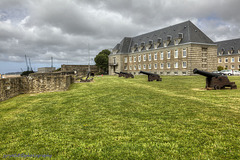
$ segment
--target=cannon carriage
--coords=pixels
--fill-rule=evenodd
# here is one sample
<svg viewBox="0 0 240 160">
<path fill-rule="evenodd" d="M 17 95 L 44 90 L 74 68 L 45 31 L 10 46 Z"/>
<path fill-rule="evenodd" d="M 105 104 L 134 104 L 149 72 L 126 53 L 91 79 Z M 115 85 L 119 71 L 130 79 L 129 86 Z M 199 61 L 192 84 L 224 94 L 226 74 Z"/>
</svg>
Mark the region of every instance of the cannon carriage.
<svg viewBox="0 0 240 160">
<path fill-rule="evenodd" d="M 88 72 L 87 75 L 86 79 L 82 79 L 81 77 L 80 82 L 92 82 L 93 80 L 94 79 L 89 77 L 91 76 L 94 77 L 94 74 L 90 72 Z"/>
<path fill-rule="evenodd" d="M 222 75 L 199 70 L 195 68 L 193 71 L 194 74 L 199 74 L 206 77 L 206 84 L 205 88 L 208 89 L 213 89 L 217 90 L 220 89 L 224 89 L 226 87 L 230 87 L 232 89 L 237 89 L 237 87 L 235 83 L 236 82 L 230 82 L 227 76 Z"/>
<path fill-rule="evenodd" d="M 133 74 L 125 72 L 121 72 L 119 73 L 123 75 L 123 77 L 128 78 L 134 78 Z"/>
<path fill-rule="evenodd" d="M 142 74 L 140 73 L 147 75 L 148 75 L 148 81 L 154 81 L 154 80 L 158 81 L 162 81 L 162 77 L 161 79 L 160 76 L 158 74 L 154 74 L 149 72 L 140 71 L 139 74 Z"/>
</svg>

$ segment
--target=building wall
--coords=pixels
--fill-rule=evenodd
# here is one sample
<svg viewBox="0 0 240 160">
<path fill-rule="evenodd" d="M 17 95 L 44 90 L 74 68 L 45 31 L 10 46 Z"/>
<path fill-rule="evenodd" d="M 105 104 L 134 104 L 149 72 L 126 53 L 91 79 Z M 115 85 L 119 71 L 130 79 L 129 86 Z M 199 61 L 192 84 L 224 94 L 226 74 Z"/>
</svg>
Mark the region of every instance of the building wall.
<svg viewBox="0 0 240 160">
<path fill-rule="evenodd" d="M 77 71 L 79 75 L 83 75 L 87 74 L 88 70 L 88 65 L 61 65 L 61 71 L 66 72 L 70 72 Z M 95 65 L 90 65 L 90 68 L 91 72 L 96 73 L 100 72 L 99 71 L 98 67 Z"/>
<path fill-rule="evenodd" d="M 238 54 L 221 55 L 220 55 L 216 58 L 218 58 L 218 61 L 217 66 L 222 66 L 225 70 L 225 68 L 229 69 L 238 70 L 240 69 L 240 53 L 236 53 Z M 226 61 L 227 58 L 227 63 Z"/>
<path fill-rule="evenodd" d="M 38 73 L 45 73 L 52 72 L 57 69 L 54 67 L 41 67 L 43 68 L 38 68 Z"/>
<path fill-rule="evenodd" d="M 114 76 L 114 66 L 112 65 L 114 56 L 116 59 L 116 63 L 118 64 L 115 68 L 116 72 L 124 71 L 125 72 L 130 72 L 137 75 L 140 70 L 165 75 L 192 75 L 192 69 L 196 68 L 210 72 L 216 70 L 217 66 L 217 59 L 216 55 L 217 51 L 217 45 L 189 44 L 185 44 L 183 45 L 179 45 L 152 50 L 147 51 L 137 52 L 126 54 L 111 54 L 109 57 L 109 74 Z M 183 56 L 183 50 L 186 50 L 186 57 Z M 175 52 L 176 50 L 179 56 L 175 57 Z M 168 58 L 168 52 L 170 52 L 170 58 Z M 161 59 L 161 53 L 163 53 L 163 59 Z M 146 61 L 144 61 L 144 55 L 146 55 Z M 155 54 L 157 54 L 157 59 L 155 59 Z M 134 57 L 136 57 L 136 62 L 134 61 Z M 186 67 L 183 66 L 183 63 L 186 64 Z M 147 67 L 144 70 L 144 64 Z M 151 55 L 151 59 L 149 59 L 149 55 Z M 141 59 L 139 62 L 139 55 Z M 162 67 L 163 64 L 163 69 Z"/>
<path fill-rule="evenodd" d="M 60 73 L 43 73 L 41 74 L 35 73 L 28 76 L 27 76 L 12 78 L 0 79 L 0 101 L 6 100 L 17 95 L 25 93 L 39 93 L 44 92 L 59 91 L 63 91 L 68 89 L 71 83 L 73 83 L 73 77 L 70 75 L 63 75 Z"/>
</svg>

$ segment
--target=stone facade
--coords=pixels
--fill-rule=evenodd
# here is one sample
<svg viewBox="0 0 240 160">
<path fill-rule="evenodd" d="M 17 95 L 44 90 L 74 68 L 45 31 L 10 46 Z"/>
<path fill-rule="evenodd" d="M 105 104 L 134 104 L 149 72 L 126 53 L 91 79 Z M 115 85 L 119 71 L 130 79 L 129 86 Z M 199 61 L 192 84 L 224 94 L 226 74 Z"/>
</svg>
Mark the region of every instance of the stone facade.
<svg viewBox="0 0 240 160">
<path fill-rule="evenodd" d="M 112 75 L 116 72 L 122 71 L 127 72 L 134 74 L 138 74 L 140 70 L 159 74 L 164 75 L 192 75 L 192 69 L 196 68 L 210 72 L 217 69 L 216 63 L 217 59 L 216 55 L 217 47 L 216 45 L 204 44 L 206 45 L 200 44 L 188 44 L 184 45 L 179 45 L 152 50 L 148 51 L 138 52 L 127 54 L 120 55 L 116 54 L 109 55 L 109 74 Z"/>
<path fill-rule="evenodd" d="M 222 55 L 218 55 L 218 66 L 222 66 L 225 69 L 240 70 L 240 53 L 236 53 L 238 54 L 232 54 Z"/>
<path fill-rule="evenodd" d="M 36 73 L 34 73 L 27 76 L 12 78 L 0 79 L 0 101 L 2 101 L 18 95 L 20 94 L 29 93 L 39 93 L 44 92 L 59 91 L 63 91 L 68 89 L 71 83 L 73 83 L 73 79 L 72 75 L 62 75 L 62 73 L 44 73 L 40 74 Z"/>
</svg>

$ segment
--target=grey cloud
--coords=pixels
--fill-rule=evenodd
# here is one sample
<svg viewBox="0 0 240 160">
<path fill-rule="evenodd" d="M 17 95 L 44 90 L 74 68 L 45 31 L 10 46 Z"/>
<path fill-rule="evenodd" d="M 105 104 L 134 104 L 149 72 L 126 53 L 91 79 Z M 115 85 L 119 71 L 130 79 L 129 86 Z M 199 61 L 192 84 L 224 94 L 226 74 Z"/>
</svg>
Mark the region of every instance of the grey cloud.
<svg viewBox="0 0 240 160">
<path fill-rule="evenodd" d="M 130 37 L 165 27 L 188 20 L 192 21 L 207 35 L 215 41 L 240 37 L 240 26 L 239 9 L 240 1 L 232 0 L 200 0 L 186 0 L 182 1 L 176 0 L 93 0 L 42 0 L 38 1 L 26 0 L 0 0 L 0 61 L 24 61 L 24 55 L 27 54 L 33 62 L 44 62 L 48 63 L 51 56 L 54 57 L 55 61 L 61 63 L 66 63 L 67 60 L 70 63 L 86 64 L 88 60 L 88 45 L 92 57 L 99 53 L 102 49 L 111 48 L 121 41 L 123 37 Z"/>
</svg>

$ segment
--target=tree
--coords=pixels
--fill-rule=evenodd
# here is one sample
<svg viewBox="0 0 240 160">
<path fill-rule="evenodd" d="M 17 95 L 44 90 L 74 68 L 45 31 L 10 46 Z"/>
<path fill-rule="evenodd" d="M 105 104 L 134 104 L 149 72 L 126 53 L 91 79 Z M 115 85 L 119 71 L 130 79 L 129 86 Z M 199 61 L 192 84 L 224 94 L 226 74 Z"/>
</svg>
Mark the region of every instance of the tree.
<svg viewBox="0 0 240 160">
<path fill-rule="evenodd" d="M 103 50 L 100 52 L 99 53 L 94 59 L 95 62 L 98 67 L 105 72 L 108 72 L 108 56 L 111 52 L 109 50 L 105 49 L 106 50 Z"/>
<path fill-rule="evenodd" d="M 218 66 L 217 69 L 219 71 L 223 70 L 224 68 L 222 66 Z"/>
</svg>

